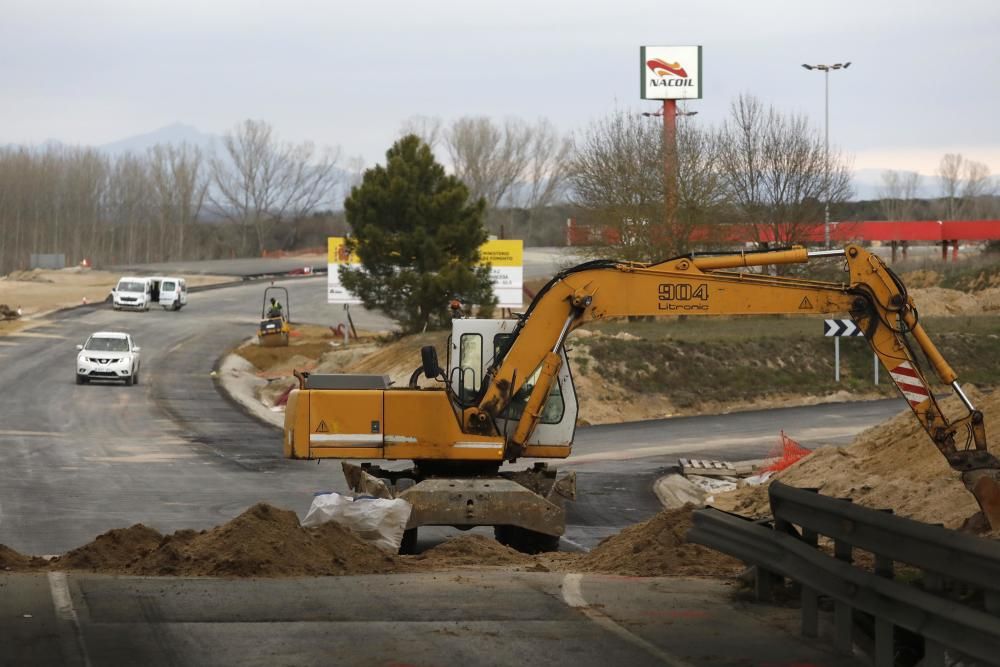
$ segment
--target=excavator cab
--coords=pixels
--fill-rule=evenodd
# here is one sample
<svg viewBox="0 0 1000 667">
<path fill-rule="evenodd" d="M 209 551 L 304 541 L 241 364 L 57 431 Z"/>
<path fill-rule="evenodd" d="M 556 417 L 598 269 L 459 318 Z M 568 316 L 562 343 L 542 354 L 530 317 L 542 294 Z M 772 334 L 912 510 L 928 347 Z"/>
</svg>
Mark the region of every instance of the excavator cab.
<svg viewBox="0 0 1000 667">
<path fill-rule="evenodd" d="M 257 335 L 259 345 L 272 347 L 289 345 L 290 304 L 288 290 L 283 287 L 276 287 L 272 286 L 265 289 L 260 320 Z"/>
<path fill-rule="evenodd" d="M 477 404 L 484 377 L 497 360 L 503 358 L 513 341 L 517 320 L 487 319 L 461 319 L 452 321 L 452 333 L 449 343 L 447 376 L 451 389 L 464 405 Z M 548 454 L 556 458 L 568 457 L 574 436 L 578 410 L 577 399 L 565 348 L 559 351 L 563 361 L 542 407 L 539 421 L 526 444 L 529 449 L 538 446 L 565 448 L 563 456 Z M 496 421 L 500 434 L 512 434 L 522 416 L 541 370 L 541 366 L 525 369 L 528 379 L 511 400 L 507 408 Z"/>
</svg>

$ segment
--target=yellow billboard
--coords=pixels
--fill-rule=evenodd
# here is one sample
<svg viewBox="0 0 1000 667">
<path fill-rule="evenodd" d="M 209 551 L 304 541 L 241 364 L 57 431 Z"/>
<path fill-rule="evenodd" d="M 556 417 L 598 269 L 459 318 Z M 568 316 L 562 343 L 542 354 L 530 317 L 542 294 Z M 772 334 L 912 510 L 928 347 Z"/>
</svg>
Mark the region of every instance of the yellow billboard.
<svg viewBox="0 0 1000 667">
<path fill-rule="evenodd" d="M 498 306 L 502 308 L 519 308 L 523 306 L 523 240 L 489 240 L 480 247 L 480 264 L 490 264 L 493 290 L 498 300 Z M 343 288 L 340 281 L 339 270 L 341 266 L 361 266 L 361 261 L 355 253 L 347 253 L 344 237 L 328 237 L 328 304 L 361 304 L 361 300 Z"/>
</svg>

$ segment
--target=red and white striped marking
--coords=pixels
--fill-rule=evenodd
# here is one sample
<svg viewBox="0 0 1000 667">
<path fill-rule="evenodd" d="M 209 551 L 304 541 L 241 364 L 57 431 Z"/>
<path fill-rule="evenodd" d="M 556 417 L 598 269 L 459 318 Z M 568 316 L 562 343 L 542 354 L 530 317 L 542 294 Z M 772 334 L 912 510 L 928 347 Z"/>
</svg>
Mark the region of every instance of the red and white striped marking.
<svg viewBox="0 0 1000 667">
<path fill-rule="evenodd" d="M 929 398 L 929 390 L 924 384 L 917 372 L 907 360 L 900 364 L 890 371 L 890 375 L 899 388 L 902 393 L 911 405 L 915 406 Z"/>
</svg>

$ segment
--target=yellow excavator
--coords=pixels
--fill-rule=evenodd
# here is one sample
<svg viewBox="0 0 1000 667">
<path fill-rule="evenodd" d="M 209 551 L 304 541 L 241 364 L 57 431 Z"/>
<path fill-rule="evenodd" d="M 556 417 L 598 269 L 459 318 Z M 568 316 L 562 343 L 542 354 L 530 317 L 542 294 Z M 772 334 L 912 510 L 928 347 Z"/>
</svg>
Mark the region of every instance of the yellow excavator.
<svg viewBox="0 0 1000 667">
<path fill-rule="evenodd" d="M 284 424 L 284 454 L 291 458 L 413 460 L 414 466 L 405 470 L 342 463 L 349 485 L 354 491 L 408 499 L 414 508 L 403 541 L 403 550 L 414 547 L 417 527 L 424 525 L 494 526 L 497 540 L 528 553 L 556 549 L 565 525 L 564 500 L 575 498 L 575 475 L 560 478 L 543 462 L 521 471 L 501 470 L 501 464 L 522 459 L 558 459 L 570 456 L 578 408 L 563 343 L 571 331 L 590 322 L 629 316 L 793 315 L 850 314 L 933 443 L 975 497 L 990 525 L 1000 528 L 1000 462 L 987 448 L 983 416 L 958 385 L 956 374 L 930 340 L 919 320 L 918 310 L 900 279 L 880 258 L 855 244 L 842 249 L 811 251 L 801 247 L 761 252 L 682 256 L 652 265 L 599 259 L 560 272 L 537 295 L 525 313 L 516 320 L 454 319 L 445 369 L 440 368 L 434 347 L 422 349 L 422 366 L 415 371 L 407 388 L 389 387 L 385 376 L 319 375 L 300 374 L 300 388 L 290 393 Z M 801 263 L 828 257 L 844 257 L 847 275 L 843 283 L 770 275 L 752 268 Z M 964 405 L 964 414 L 950 420 L 939 407 L 917 358 L 917 347 L 943 383 L 949 385 Z M 428 389 L 416 386 L 421 374 L 441 383 Z"/>
</svg>

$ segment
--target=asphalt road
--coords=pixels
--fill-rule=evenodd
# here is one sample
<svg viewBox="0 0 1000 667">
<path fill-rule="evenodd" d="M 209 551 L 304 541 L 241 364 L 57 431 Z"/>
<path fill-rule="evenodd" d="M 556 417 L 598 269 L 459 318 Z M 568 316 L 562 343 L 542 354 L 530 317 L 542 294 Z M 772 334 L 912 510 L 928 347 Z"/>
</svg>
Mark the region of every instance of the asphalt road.
<svg viewBox="0 0 1000 667">
<path fill-rule="evenodd" d="M 78 574 L 0 575 L 0 664 L 514 664 L 817 664 L 851 664 L 798 641 L 785 627 L 793 623 L 786 610 L 733 606 L 722 583 L 589 577 L 571 584 L 559 575 L 484 572 L 404 577 L 266 581 L 118 578 Z M 0 542 L 27 554 L 56 554 L 85 543 L 106 530 L 141 522 L 165 532 L 218 525 L 260 501 L 305 512 L 315 491 L 345 490 L 337 462 L 311 463 L 281 459 L 279 431 L 256 421 L 220 394 L 211 373 L 221 353 L 253 334 L 264 286 L 255 284 L 196 293 L 181 312 L 126 313 L 96 307 L 63 312 L 45 325 L 0 341 Z M 563 463 L 579 473 L 580 500 L 570 506 L 565 548 L 590 548 L 605 536 L 660 510 L 651 485 L 680 455 L 737 459 L 766 454 L 781 427 L 807 444 L 841 442 L 902 407 L 896 401 L 755 412 L 580 429 L 575 457 Z M 129 330 L 143 348 L 141 385 L 74 384 L 75 345 L 95 330 Z M 344 319 L 343 309 L 325 305 L 324 277 L 288 281 L 292 319 L 336 324 Z M 385 317 L 352 309 L 359 328 L 390 328 Z M 423 536 L 424 547 L 445 537 L 449 529 L 437 529 Z"/>
<path fill-rule="evenodd" d="M 824 644 L 807 643 L 796 636 L 796 610 L 733 602 L 730 587 L 723 582 L 526 573 L 463 571 L 433 574 L 262 580 L 113 578 L 82 574 L 0 576 L 0 665 L 141 665 L 151 667 L 189 665 L 353 665 L 375 667 L 499 665 L 642 666 L 652 665 L 724 667 L 781 666 L 835 667 L 859 664 L 848 658 L 834 655 Z"/>
<path fill-rule="evenodd" d="M 163 531 L 212 526 L 232 518 L 253 503 L 262 501 L 304 513 L 315 491 L 345 490 L 337 462 L 309 463 L 281 458 L 279 431 L 252 418 L 221 395 L 210 372 L 222 352 L 253 334 L 263 287 L 257 283 L 192 294 L 189 305 L 179 312 L 118 313 L 105 308 L 68 310 L 46 325 L 0 341 L 0 414 L 0 542 L 25 553 L 54 554 L 78 546 L 107 530 L 141 522 Z M 585 549 L 625 525 L 648 518 L 660 508 L 651 490 L 654 481 L 681 456 L 745 459 L 765 455 L 782 428 L 805 444 L 839 443 L 900 409 L 898 400 L 665 420 L 579 429 L 575 456 L 563 464 L 578 470 L 581 500 L 570 507 L 567 543 Z M 74 385 L 75 345 L 95 330 L 129 330 L 142 347 L 142 383 L 134 387 L 106 384 Z M 288 281 L 292 318 L 336 324 L 344 318 L 343 308 L 325 305 L 324 278 Z M 351 311 L 359 328 L 390 329 L 385 317 L 356 308 Z M 437 541 L 442 533 L 431 531 L 426 539 Z"/>
</svg>

